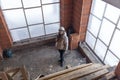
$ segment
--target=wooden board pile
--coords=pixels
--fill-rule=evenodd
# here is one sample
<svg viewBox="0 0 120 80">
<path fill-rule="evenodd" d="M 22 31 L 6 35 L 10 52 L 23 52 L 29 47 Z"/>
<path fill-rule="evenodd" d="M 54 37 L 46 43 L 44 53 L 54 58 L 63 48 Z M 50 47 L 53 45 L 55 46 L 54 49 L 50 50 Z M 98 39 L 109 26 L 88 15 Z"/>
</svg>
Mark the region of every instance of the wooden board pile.
<svg viewBox="0 0 120 80">
<path fill-rule="evenodd" d="M 115 76 L 114 73 L 115 72 L 109 73 L 109 72 L 107 68 L 109 68 L 109 66 L 108 65 L 96 64 L 90 63 L 88 64 L 84 64 L 74 67 L 72 67 L 68 69 L 61 71 L 51 74 L 45 76 L 40 78 L 39 76 L 34 80 L 108 80 L 113 77 Z"/>
<path fill-rule="evenodd" d="M 114 76 L 115 78 L 115 72 L 113 71 L 114 72 L 109 72 L 107 68 L 109 68 L 109 66 L 107 65 L 98 64 L 94 63 L 90 63 L 88 64 L 84 64 L 74 67 L 69 67 L 68 69 L 60 71 L 55 73 L 40 77 L 39 75 L 35 80 L 119 80 L 117 79 L 113 79 Z M 24 66 L 20 68 L 11 69 L 3 72 L 0 72 L 0 80 L 30 80 L 30 77 L 28 73 L 25 68 L 25 66 Z"/>
</svg>

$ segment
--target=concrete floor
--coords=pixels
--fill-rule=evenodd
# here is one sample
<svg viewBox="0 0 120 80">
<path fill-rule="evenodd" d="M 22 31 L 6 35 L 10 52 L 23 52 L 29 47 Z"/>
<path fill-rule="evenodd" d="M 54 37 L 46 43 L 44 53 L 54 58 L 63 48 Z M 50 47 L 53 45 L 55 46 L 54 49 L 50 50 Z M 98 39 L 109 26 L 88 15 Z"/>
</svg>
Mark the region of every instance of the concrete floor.
<svg viewBox="0 0 120 80">
<path fill-rule="evenodd" d="M 23 65 L 25 65 L 30 74 L 31 79 L 33 80 L 40 74 L 46 75 L 52 73 L 62 70 L 64 70 L 66 66 L 66 65 L 75 66 L 85 63 L 85 60 L 84 59 L 77 50 L 70 50 L 72 51 L 68 50 L 64 55 L 65 59 L 64 66 L 62 67 L 60 66 L 58 61 L 59 59 L 59 53 L 54 46 L 48 45 L 43 45 L 45 46 L 41 46 L 31 47 L 29 48 L 16 51 L 13 53 L 12 58 L 6 59 L 1 62 L 0 63 L 0 69 L 1 71 L 6 69 L 8 68 L 12 68 L 19 67 Z"/>
</svg>

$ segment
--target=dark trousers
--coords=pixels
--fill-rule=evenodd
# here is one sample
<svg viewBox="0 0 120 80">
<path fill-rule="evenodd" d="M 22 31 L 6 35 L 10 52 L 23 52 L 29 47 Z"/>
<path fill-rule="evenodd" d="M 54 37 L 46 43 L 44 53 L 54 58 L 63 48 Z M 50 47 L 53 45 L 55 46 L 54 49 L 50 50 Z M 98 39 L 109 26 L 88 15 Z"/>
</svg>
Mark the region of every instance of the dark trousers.
<svg viewBox="0 0 120 80">
<path fill-rule="evenodd" d="M 65 51 L 66 50 L 59 50 L 60 56 L 60 62 L 61 64 L 59 65 L 63 66 L 64 56 L 63 55 Z"/>
</svg>

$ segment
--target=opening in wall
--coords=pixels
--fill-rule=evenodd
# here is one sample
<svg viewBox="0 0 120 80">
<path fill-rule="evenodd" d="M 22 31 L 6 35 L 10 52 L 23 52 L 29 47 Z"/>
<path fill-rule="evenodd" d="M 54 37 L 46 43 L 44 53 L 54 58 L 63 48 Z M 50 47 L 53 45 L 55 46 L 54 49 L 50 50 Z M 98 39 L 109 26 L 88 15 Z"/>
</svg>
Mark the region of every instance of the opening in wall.
<svg viewBox="0 0 120 80">
<path fill-rule="evenodd" d="M 1 0 L 1 6 L 3 13 L 4 16 L 10 32 L 13 39 L 13 42 L 16 42 L 28 39 L 43 37 L 49 35 L 53 35 L 57 33 L 60 26 L 60 0 L 13 0 L 12 2 L 8 0 Z"/>
</svg>

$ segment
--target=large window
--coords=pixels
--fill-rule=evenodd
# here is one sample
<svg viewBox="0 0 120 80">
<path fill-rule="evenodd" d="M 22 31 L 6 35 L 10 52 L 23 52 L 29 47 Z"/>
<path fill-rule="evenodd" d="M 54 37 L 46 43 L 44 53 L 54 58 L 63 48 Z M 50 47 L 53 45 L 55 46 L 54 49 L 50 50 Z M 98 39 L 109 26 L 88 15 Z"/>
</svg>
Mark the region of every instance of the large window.
<svg viewBox="0 0 120 80">
<path fill-rule="evenodd" d="M 93 0 L 91 11 L 89 19 L 88 28 L 87 27 L 86 41 L 89 46 L 104 63 L 113 66 L 117 65 L 120 59 L 120 9 L 117 8 L 101 0 Z"/>
<path fill-rule="evenodd" d="M 1 0 L 1 7 L 6 21 L 12 37 L 14 42 L 21 41 L 21 40 L 28 39 L 36 37 L 45 36 L 45 35 L 57 33 L 60 25 L 60 3 L 59 1 L 61 0 Z"/>
</svg>

